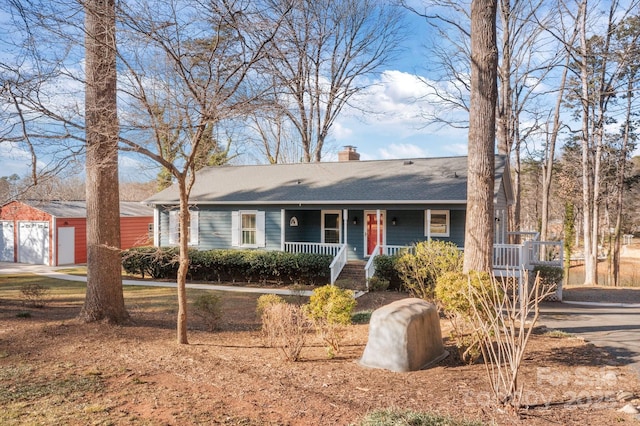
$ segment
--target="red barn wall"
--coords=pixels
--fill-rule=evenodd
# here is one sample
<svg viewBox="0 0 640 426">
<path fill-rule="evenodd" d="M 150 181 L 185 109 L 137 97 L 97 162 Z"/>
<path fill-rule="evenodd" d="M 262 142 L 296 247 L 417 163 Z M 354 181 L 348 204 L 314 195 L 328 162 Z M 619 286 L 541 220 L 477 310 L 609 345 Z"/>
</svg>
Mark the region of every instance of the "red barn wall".
<svg viewBox="0 0 640 426">
<path fill-rule="evenodd" d="M 0 220 L 14 221 L 14 262 L 17 262 L 18 248 L 18 221 L 38 221 L 49 222 L 49 265 L 58 265 L 58 227 L 74 227 L 74 252 L 75 264 L 87 263 L 86 218 L 57 218 L 53 224 L 52 216 L 47 213 L 17 201 L 13 201 L 0 209 Z M 153 244 L 149 234 L 149 225 L 153 223 L 153 215 L 143 217 L 121 217 L 120 223 L 121 229 L 121 248 L 124 249 Z M 57 238 L 53 239 L 54 231 Z"/>
<path fill-rule="evenodd" d="M 120 222 L 121 230 L 121 248 L 126 249 L 134 247 L 143 246 L 152 244 L 152 235 L 149 235 L 149 225 L 154 223 L 152 215 L 147 217 L 123 217 Z"/>
</svg>

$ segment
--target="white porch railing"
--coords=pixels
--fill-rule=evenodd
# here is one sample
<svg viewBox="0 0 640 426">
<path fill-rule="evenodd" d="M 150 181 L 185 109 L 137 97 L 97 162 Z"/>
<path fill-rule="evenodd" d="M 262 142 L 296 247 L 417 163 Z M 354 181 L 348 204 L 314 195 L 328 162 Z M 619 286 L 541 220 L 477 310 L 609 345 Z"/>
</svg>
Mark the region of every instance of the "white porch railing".
<svg viewBox="0 0 640 426">
<path fill-rule="evenodd" d="M 508 237 L 509 236 L 519 236 L 521 239 L 521 241 L 538 241 L 540 237 L 540 233 L 535 231 L 514 231 L 512 232 L 507 232 Z"/>
<path fill-rule="evenodd" d="M 330 265 L 330 284 L 334 285 L 336 281 L 347 262 L 347 255 L 346 244 L 343 244 L 334 258 Z"/>
<path fill-rule="evenodd" d="M 509 270 L 532 269 L 537 265 L 563 267 L 563 241 L 541 241 L 531 240 L 526 241 L 522 244 L 494 244 L 493 253 L 493 269 Z"/>
<path fill-rule="evenodd" d="M 519 270 L 522 268 L 526 268 L 527 261 L 525 257 L 523 257 L 523 245 L 517 244 L 494 244 L 493 249 L 493 269 L 498 269 Z"/>
<path fill-rule="evenodd" d="M 297 253 L 322 254 L 330 255 L 335 257 L 338 253 L 343 245 L 338 243 L 323 243 L 301 242 L 284 242 L 284 252 Z"/>
<path fill-rule="evenodd" d="M 529 264 L 531 268 L 538 265 L 548 266 L 563 267 L 563 241 L 528 241 L 524 243 L 525 249 L 528 253 Z"/>
<path fill-rule="evenodd" d="M 334 257 L 330 265 L 330 274 L 331 284 L 334 284 L 347 262 L 347 252 L 345 244 L 333 243 L 322 243 L 300 242 L 284 242 L 284 251 L 292 253 L 300 253 L 317 254 L 330 255 Z"/>
<path fill-rule="evenodd" d="M 379 246 L 376 246 L 373 252 L 366 263 L 364 268 L 365 272 L 365 276 L 366 286 L 367 292 L 369 289 L 369 279 L 374 276 L 375 272 L 375 267 L 374 260 L 376 256 L 380 253 L 380 249 Z"/>
</svg>

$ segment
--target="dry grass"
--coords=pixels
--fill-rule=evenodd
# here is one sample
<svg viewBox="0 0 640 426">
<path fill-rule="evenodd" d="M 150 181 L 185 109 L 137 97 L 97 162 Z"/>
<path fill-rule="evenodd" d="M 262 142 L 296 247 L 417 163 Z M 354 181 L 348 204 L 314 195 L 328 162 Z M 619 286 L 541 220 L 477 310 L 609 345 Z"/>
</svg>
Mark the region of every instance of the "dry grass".
<svg viewBox="0 0 640 426">
<path fill-rule="evenodd" d="M 255 313 L 257 294 L 221 293 L 223 314 L 218 332 L 207 332 L 196 316 L 190 316 L 190 345 L 175 344 L 176 289 L 148 287 L 124 287 L 125 300 L 133 321 L 124 327 L 99 323 L 83 324 L 75 321 L 83 302 L 85 284 L 27 275 L 0 276 L 0 425 L 190 425 L 213 424 L 238 425 L 357 425 L 369 413 L 391 408 L 448 416 L 458 420 L 478 420 L 485 424 L 539 426 L 551 424 L 582 425 L 609 425 L 631 419 L 616 411 L 622 405 L 615 400 L 616 391 L 628 390 L 640 395 L 640 384 L 616 356 L 575 339 L 535 335 L 521 376 L 528 389 L 527 402 L 552 404 L 532 410 L 519 419 L 487 405 L 488 386 L 482 365 L 464 365 L 454 354 L 429 370 L 401 374 L 357 365 L 367 340 L 368 324 L 350 325 L 339 357 L 327 359 L 323 342 L 311 333 L 297 363 L 285 362 L 277 349 L 267 348 L 261 343 L 260 320 Z M 20 288 L 29 281 L 51 288 L 46 308 L 32 309 L 30 319 L 16 316 L 25 310 L 20 295 Z M 406 295 L 399 292 L 370 293 L 358 300 L 357 311 L 369 311 Z M 189 299 L 208 292 L 188 289 Z M 451 342 L 445 341 L 449 352 L 454 353 Z M 578 391 L 581 399 L 568 399 Z"/>
<path fill-rule="evenodd" d="M 639 248 L 635 247 L 627 250 L 627 256 L 623 255 L 621 259 L 620 270 L 620 287 L 640 287 L 640 245 L 635 245 Z M 570 268 L 568 286 L 581 286 L 584 282 L 584 264 L 576 264 Z M 598 281 L 599 285 L 609 285 L 608 268 L 607 260 L 603 260 L 598 263 Z"/>
</svg>

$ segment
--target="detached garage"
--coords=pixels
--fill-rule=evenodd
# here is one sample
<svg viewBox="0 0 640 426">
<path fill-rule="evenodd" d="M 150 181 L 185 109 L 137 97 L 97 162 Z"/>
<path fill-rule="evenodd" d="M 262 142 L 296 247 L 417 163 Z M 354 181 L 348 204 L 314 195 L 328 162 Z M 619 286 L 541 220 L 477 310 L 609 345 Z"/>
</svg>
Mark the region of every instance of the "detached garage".
<svg viewBox="0 0 640 426">
<path fill-rule="evenodd" d="M 0 207 L 0 261 L 58 266 L 59 265 L 87 263 L 86 237 L 86 203 L 82 201 L 14 201 Z M 125 249 L 137 246 L 152 244 L 153 211 L 150 207 L 136 202 L 120 202 L 121 249 Z"/>
</svg>

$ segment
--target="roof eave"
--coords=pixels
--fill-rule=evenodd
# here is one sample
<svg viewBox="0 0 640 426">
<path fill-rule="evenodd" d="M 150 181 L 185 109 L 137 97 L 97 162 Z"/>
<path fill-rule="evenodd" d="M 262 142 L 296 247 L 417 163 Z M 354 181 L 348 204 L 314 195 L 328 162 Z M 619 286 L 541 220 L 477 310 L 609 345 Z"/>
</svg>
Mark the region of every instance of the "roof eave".
<svg viewBox="0 0 640 426">
<path fill-rule="evenodd" d="M 414 204 L 454 204 L 459 205 L 466 204 L 467 200 L 332 200 L 314 201 L 302 200 L 262 201 L 258 202 L 254 201 L 200 201 L 189 202 L 192 205 L 317 205 L 340 204 L 361 205 L 378 204 L 382 205 L 393 204 L 407 205 Z M 150 206 L 178 204 L 180 200 L 155 200 L 146 202 Z"/>
</svg>

